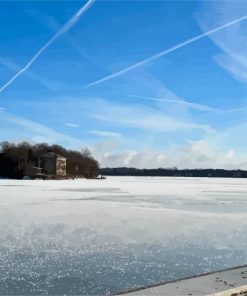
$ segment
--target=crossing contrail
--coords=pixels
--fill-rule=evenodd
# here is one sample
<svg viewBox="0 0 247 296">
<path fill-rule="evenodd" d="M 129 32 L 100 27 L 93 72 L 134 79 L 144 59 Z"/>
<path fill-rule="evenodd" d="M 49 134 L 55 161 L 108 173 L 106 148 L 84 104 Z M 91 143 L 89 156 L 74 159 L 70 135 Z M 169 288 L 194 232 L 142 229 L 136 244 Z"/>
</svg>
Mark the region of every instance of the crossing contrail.
<svg viewBox="0 0 247 296">
<path fill-rule="evenodd" d="M 247 19 L 247 15 L 244 16 L 239 18 L 220 26 L 194 37 L 187 40 L 172 47 L 158 53 L 148 58 L 128 67 L 116 72 L 101 79 L 92 82 L 84 86 L 83 89 L 85 89 L 95 85 L 99 84 L 117 77 L 122 75 L 133 70 L 142 66 L 163 56 L 164 56 L 176 50 L 186 46 L 196 41 L 212 34 L 228 27 L 245 20 Z"/>
<path fill-rule="evenodd" d="M 31 66 L 47 48 L 59 37 L 65 33 L 74 25 L 78 22 L 80 18 L 92 5 L 95 1 L 96 0 L 89 0 L 86 4 L 81 7 L 67 22 L 60 28 L 58 32 L 54 35 L 45 43 L 43 47 L 41 47 L 38 51 L 23 68 L 22 68 L 7 82 L 1 87 L 0 88 L 0 93 L 10 85 Z"/>
</svg>

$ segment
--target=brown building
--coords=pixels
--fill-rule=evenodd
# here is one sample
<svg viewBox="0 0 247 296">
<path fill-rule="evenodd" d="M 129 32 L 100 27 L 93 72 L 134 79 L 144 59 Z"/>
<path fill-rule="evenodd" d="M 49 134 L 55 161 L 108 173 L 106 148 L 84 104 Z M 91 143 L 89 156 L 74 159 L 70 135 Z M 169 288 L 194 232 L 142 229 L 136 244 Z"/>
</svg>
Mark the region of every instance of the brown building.
<svg viewBox="0 0 247 296">
<path fill-rule="evenodd" d="M 48 152 L 41 157 L 41 166 L 45 174 L 46 174 L 49 176 L 55 176 L 59 177 L 66 176 L 66 158 L 58 154 L 52 152 Z"/>
</svg>

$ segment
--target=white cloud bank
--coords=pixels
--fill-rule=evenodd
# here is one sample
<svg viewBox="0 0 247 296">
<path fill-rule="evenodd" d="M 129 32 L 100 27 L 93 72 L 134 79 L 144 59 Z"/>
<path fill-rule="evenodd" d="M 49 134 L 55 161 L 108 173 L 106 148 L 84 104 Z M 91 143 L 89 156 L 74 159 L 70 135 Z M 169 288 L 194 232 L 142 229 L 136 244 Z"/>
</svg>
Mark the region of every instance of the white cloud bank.
<svg viewBox="0 0 247 296">
<path fill-rule="evenodd" d="M 203 140 L 193 141 L 188 141 L 187 144 L 173 147 L 167 147 L 164 150 L 144 147 L 140 144 L 146 139 L 144 134 L 142 140 L 138 139 L 140 146 L 134 145 L 136 149 L 129 149 L 128 146 L 133 140 L 132 136 L 128 135 L 124 137 L 119 133 L 102 130 L 91 130 L 90 132 L 104 138 L 109 138 L 108 141 L 93 143 L 89 147 L 92 151 L 94 156 L 98 159 L 102 167 L 117 167 L 122 166 L 142 168 L 176 167 L 181 168 L 217 168 L 240 169 L 247 169 L 247 155 L 246 151 L 247 143 L 247 138 L 242 136 L 247 129 L 247 122 L 216 133 L 205 136 Z M 28 140 L 34 142 L 45 142 L 51 144 L 61 144 L 68 148 L 79 149 L 85 146 L 85 142 L 73 137 L 58 132 L 46 126 L 30 120 L 13 115 L 4 111 L 0 111 L 0 129 L 2 137 L 8 140 L 7 135 L 11 135 L 11 127 L 15 133 L 19 130 L 20 138 L 17 140 Z M 7 131 L 4 135 L 4 127 L 8 125 Z M 26 131 L 28 138 L 22 138 Z M 238 149 L 236 149 L 235 142 L 238 142 Z"/>
<path fill-rule="evenodd" d="M 114 152 L 114 150 L 104 150 L 103 145 L 101 150 L 94 150 L 94 154 L 98 159 L 102 167 L 123 167 L 121 166 L 140 168 L 169 168 L 176 167 L 181 169 L 188 168 L 213 168 L 236 169 L 247 169 L 247 153 L 241 157 L 238 156 L 233 149 L 223 151 L 220 149 L 214 148 L 206 141 L 201 140 L 165 152 L 152 150 L 148 151 L 136 151 L 132 150 L 121 152 Z"/>
</svg>

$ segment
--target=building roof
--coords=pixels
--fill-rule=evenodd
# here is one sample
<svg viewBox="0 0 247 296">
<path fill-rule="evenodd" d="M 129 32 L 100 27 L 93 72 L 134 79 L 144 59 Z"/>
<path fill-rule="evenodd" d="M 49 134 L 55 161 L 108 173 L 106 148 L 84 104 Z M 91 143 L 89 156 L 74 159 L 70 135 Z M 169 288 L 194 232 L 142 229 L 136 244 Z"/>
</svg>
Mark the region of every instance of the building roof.
<svg viewBox="0 0 247 296">
<path fill-rule="evenodd" d="M 42 155 L 42 158 L 57 158 L 66 160 L 66 158 L 60 155 L 53 152 L 47 152 L 49 153 L 44 153 L 46 154 Z"/>
</svg>

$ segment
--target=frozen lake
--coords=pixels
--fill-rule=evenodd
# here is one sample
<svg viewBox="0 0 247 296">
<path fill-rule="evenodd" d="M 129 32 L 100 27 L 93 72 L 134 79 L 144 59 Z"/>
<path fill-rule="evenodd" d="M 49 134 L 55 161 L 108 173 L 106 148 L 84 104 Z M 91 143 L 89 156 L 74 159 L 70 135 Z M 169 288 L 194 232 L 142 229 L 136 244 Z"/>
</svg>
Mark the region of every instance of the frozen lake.
<svg viewBox="0 0 247 296">
<path fill-rule="evenodd" d="M 247 180 L 243 179 L 130 177 L 109 177 L 105 180 L 30 181 L 0 180 L 0 294 L 37 295 L 76 295 L 80 294 L 99 295 L 113 294 L 126 289 L 149 285 L 156 282 L 175 279 L 247 263 Z"/>
</svg>

